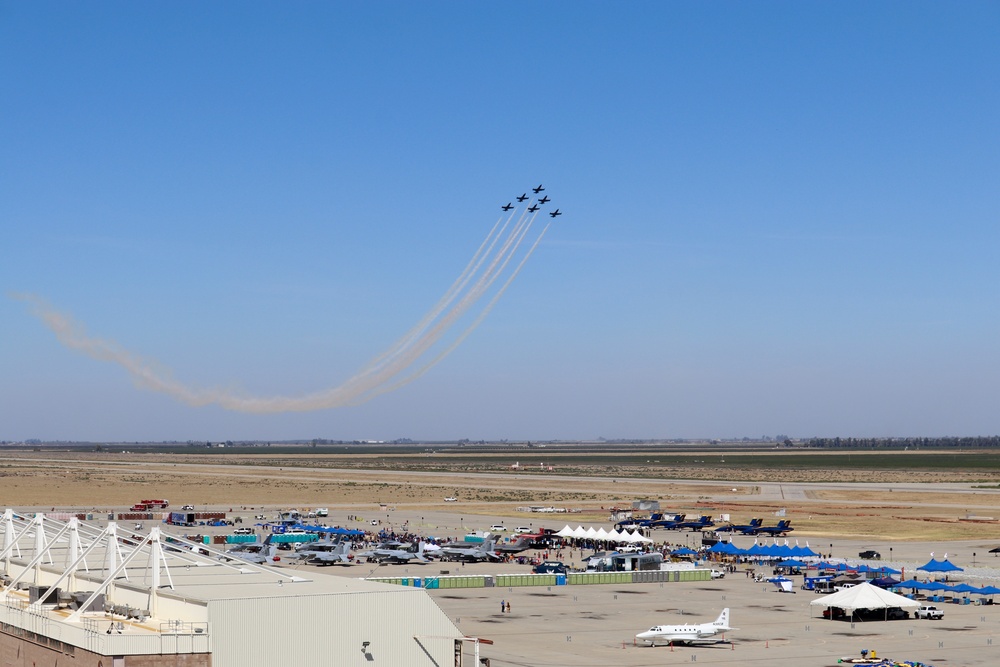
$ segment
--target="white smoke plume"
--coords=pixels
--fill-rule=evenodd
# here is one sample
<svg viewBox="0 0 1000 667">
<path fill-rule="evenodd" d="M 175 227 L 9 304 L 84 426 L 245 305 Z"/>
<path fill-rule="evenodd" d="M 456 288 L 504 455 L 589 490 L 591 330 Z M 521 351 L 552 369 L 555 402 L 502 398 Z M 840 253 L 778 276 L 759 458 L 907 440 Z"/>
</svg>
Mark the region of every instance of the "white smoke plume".
<svg viewBox="0 0 1000 667">
<path fill-rule="evenodd" d="M 246 396 L 232 390 L 190 387 L 174 379 L 170 371 L 156 362 L 124 349 L 118 342 L 90 337 L 84 327 L 34 295 L 11 295 L 31 304 L 33 313 L 54 333 L 61 344 L 95 359 L 117 364 L 128 373 L 138 387 L 162 393 L 191 406 L 217 405 L 228 410 L 258 414 L 317 410 L 356 405 L 399 388 L 420 377 L 445 358 L 480 325 L 532 255 L 548 228 L 544 228 L 513 268 L 508 270 L 512 260 L 517 256 L 537 214 L 514 210 L 505 221 L 498 220 L 462 272 L 437 303 L 400 339 L 340 385 L 302 396 Z M 467 328 L 449 342 L 441 342 L 467 313 L 478 305 L 482 307 Z M 483 305 L 492 287 L 503 275 L 507 278 Z M 432 351 L 438 342 L 446 346 L 431 357 Z M 417 370 L 412 369 L 423 361 Z"/>
</svg>

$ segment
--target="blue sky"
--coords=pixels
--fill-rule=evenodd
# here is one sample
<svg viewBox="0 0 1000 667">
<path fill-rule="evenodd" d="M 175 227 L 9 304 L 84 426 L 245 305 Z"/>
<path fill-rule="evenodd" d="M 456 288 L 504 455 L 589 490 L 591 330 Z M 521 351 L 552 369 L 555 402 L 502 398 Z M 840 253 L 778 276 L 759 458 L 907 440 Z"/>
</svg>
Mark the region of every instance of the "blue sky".
<svg viewBox="0 0 1000 667">
<path fill-rule="evenodd" d="M 166 3 L 2 3 L 0 7 L 0 321 L 0 439 L 511 438 L 971 435 L 1000 433 L 996 380 L 1000 373 L 1000 225 L 1000 7 L 995 3 L 627 3 Z M 449 356 L 411 383 L 358 405 L 302 412 L 252 415 L 212 405 L 194 407 L 135 385 L 125 369 L 67 348 L 14 294 L 34 294 L 85 326 L 88 334 L 149 360 L 181 384 L 258 396 L 302 396 L 339 386 L 404 335 L 445 293 L 497 221 L 500 205 L 540 182 L 562 212 L 485 321 Z"/>
</svg>

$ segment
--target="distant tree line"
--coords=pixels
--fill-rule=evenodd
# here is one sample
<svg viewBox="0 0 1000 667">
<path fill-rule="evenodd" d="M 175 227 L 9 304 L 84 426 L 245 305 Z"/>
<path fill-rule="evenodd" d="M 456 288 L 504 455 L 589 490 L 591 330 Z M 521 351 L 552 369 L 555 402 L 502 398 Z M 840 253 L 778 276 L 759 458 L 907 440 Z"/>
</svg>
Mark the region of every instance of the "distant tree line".
<svg viewBox="0 0 1000 667">
<path fill-rule="evenodd" d="M 878 449 L 921 448 L 936 449 L 953 448 L 958 449 L 991 448 L 1000 447 L 1000 436 L 978 436 L 976 437 L 946 437 L 930 438 L 924 437 L 902 438 L 898 437 L 890 438 L 813 438 L 805 442 L 806 446 L 824 448 Z"/>
</svg>

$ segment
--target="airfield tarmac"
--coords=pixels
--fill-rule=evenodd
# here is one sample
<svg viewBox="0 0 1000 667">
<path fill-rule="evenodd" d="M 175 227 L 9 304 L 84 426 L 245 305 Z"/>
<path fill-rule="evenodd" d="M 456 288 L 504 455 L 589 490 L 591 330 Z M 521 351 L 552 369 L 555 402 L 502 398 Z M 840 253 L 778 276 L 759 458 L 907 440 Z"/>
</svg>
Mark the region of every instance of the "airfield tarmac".
<svg viewBox="0 0 1000 667">
<path fill-rule="evenodd" d="M 910 571 L 929 560 L 932 551 L 967 569 L 960 577 L 975 583 L 1000 583 L 1000 560 L 987 552 L 1000 544 L 1000 490 L 952 480 L 916 484 L 903 478 L 870 482 L 813 482 L 628 479 L 542 475 L 320 469 L 259 465 L 213 465 L 84 457 L 76 461 L 35 456 L 9 457 L 4 465 L 0 504 L 22 510 L 121 510 L 142 497 L 169 497 L 174 507 L 192 501 L 200 510 L 223 509 L 252 525 L 254 515 L 282 508 L 330 507 L 326 524 L 369 529 L 404 527 L 423 536 L 455 537 L 499 523 L 559 529 L 565 524 L 611 528 L 606 507 L 643 497 L 660 498 L 665 510 L 709 513 L 730 512 L 737 522 L 756 515 L 773 525 L 775 508 L 785 508 L 796 529 L 788 538 L 839 558 L 854 558 L 866 548 L 881 551 L 885 563 Z M 690 663 L 726 664 L 835 665 L 841 656 L 858 657 L 862 648 L 899 660 L 917 660 L 930 665 L 1000 665 L 1000 607 L 945 604 L 943 621 L 829 622 L 808 606 L 814 593 L 779 594 L 772 585 L 749 581 L 742 570 L 719 581 L 690 583 L 433 590 L 427 591 L 466 635 L 494 640 L 480 651 L 495 666 L 651 665 Z M 632 646 L 634 634 L 659 623 L 711 621 L 728 605 L 736 630 L 722 644 L 675 648 Z M 441 574 L 528 572 L 527 565 L 434 563 L 428 565 L 370 566 L 366 564 L 321 570 L 339 576 L 424 576 Z M 582 509 L 575 514 L 519 513 L 516 508 L 535 498 Z M 696 534 L 657 530 L 654 540 L 693 545 L 701 538 Z M 283 560 L 279 567 L 307 570 L 313 567 Z M 511 614 L 499 613 L 500 599 L 511 601 Z M 443 495 L 460 495 L 458 503 L 443 503 Z M 753 538 L 735 538 L 738 546 L 750 546 Z M 578 565 L 579 551 L 563 559 Z M 169 527 L 168 533 L 191 532 Z"/>
</svg>

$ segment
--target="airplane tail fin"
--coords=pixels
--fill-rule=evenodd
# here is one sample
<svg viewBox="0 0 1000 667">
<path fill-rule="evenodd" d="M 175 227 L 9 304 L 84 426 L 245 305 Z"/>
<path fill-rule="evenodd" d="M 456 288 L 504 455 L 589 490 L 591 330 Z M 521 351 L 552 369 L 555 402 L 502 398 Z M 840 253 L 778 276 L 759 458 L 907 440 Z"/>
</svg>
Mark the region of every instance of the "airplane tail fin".
<svg viewBox="0 0 1000 667">
<path fill-rule="evenodd" d="M 724 608 L 717 619 L 713 624 L 718 627 L 727 628 L 729 627 L 730 608 Z"/>
</svg>

